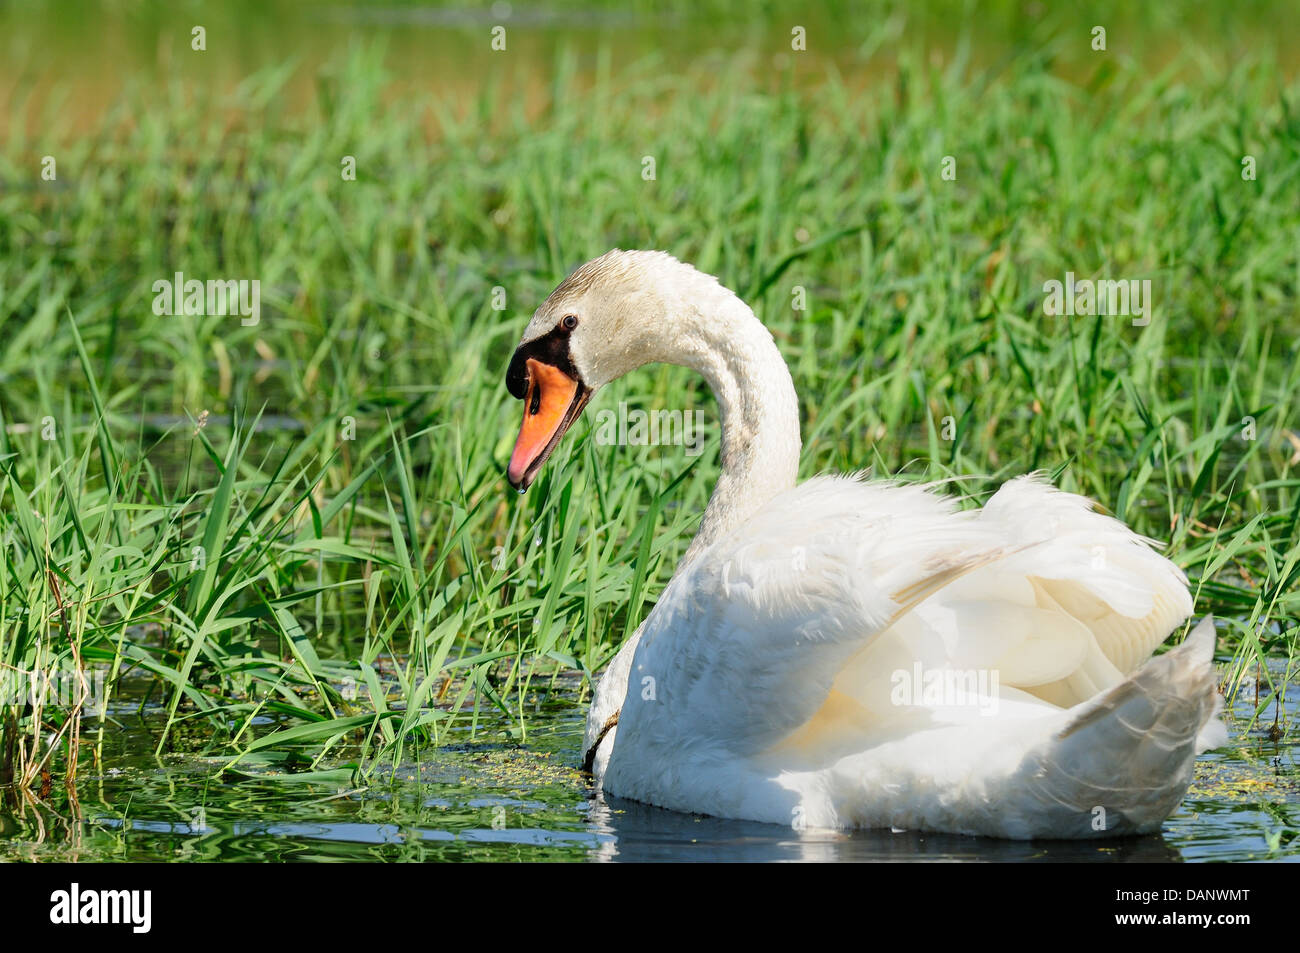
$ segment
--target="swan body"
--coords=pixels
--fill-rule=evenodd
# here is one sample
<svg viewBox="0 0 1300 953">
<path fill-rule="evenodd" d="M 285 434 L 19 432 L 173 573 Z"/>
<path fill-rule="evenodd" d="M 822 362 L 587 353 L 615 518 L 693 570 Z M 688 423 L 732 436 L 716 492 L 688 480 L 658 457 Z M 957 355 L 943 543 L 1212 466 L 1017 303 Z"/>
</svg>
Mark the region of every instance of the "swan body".
<svg viewBox="0 0 1300 953">
<path fill-rule="evenodd" d="M 964 509 L 931 488 L 868 480 L 862 475 L 820 476 L 795 485 L 800 443 L 794 385 L 770 335 L 745 304 L 715 280 L 663 253 L 614 251 L 579 268 L 538 309 L 511 363 L 507 385 L 527 406 L 508 477 L 526 487 L 596 388 L 644 364 L 660 361 L 691 366 L 706 377 L 720 406 L 722 472 L 696 536 L 654 609 L 613 659 L 595 690 L 584 739 L 592 772 L 606 793 L 680 811 L 814 828 L 890 827 L 1022 838 L 1088 838 L 1156 831 L 1185 794 L 1196 753 L 1225 741 L 1212 665 L 1215 630 L 1207 617 L 1181 645 L 1155 658 L 1151 654 L 1193 611 L 1184 574 L 1143 539 L 1084 500 L 1030 475 L 1006 483 L 981 509 Z"/>
</svg>

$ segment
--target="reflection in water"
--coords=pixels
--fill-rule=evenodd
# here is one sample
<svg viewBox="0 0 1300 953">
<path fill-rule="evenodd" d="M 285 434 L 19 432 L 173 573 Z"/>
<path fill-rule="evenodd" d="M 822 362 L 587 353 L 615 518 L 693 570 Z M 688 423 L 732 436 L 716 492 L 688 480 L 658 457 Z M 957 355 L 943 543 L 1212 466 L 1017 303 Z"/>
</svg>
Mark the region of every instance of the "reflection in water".
<svg viewBox="0 0 1300 953">
<path fill-rule="evenodd" d="M 982 861 L 995 862 L 1044 861 L 1089 862 L 1168 862 L 1181 860 L 1180 852 L 1158 835 L 1109 841 L 1054 841 L 1014 842 L 967 836 L 878 830 L 846 832 L 818 831 L 797 832 L 777 825 L 728 820 L 678 813 L 620 799 L 597 796 L 591 805 L 592 830 L 607 837 L 592 854 L 592 859 L 605 861 L 842 862 Z"/>
<path fill-rule="evenodd" d="M 74 792 L 57 783 L 46 793 L 0 790 L 0 859 L 89 861 L 313 861 L 326 860 L 445 861 L 904 861 L 972 862 L 991 861 L 1146 862 L 1300 858 L 1300 784 L 1294 735 L 1273 741 L 1264 723 L 1248 729 L 1252 700 L 1241 697 L 1230 717 L 1231 745 L 1201 757 L 1189 795 L 1158 836 L 1120 840 L 1015 842 L 916 832 L 798 832 L 782 826 L 682 814 L 600 795 L 578 771 L 584 710 L 565 696 L 534 711 L 526 747 L 510 739 L 508 722 L 484 714 L 474 735 L 467 726 L 447 730 L 447 745 L 361 789 L 350 786 L 346 774 L 331 781 L 213 777 L 226 757 L 206 757 L 199 751 L 154 758 L 149 724 L 166 717 L 156 706 L 140 717 L 136 702 L 110 713 L 100 770 L 84 769 Z M 1285 702 L 1284 720 L 1295 718 L 1294 695 Z"/>
</svg>

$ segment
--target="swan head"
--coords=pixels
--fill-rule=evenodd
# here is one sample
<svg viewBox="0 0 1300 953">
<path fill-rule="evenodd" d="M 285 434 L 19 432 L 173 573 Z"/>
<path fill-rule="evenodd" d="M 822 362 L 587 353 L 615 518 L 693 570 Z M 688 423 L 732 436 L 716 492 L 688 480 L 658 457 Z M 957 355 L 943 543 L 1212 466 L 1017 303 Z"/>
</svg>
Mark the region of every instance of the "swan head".
<svg viewBox="0 0 1300 953">
<path fill-rule="evenodd" d="M 506 383 L 511 396 L 524 402 L 523 422 L 506 472 L 510 484 L 522 492 L 528 488 L 567 430 L 572 426 L 593 394 L 602 386 L 645 364 L 658 362 L 683 363 L 684 336 L 671 323 L 692 307 L 698 294 L 725 291 L 715 280 L 663 252 L 614 250 L 579 267 L 555 289 L 534 314 L 507 368 Z"/>
</svg>

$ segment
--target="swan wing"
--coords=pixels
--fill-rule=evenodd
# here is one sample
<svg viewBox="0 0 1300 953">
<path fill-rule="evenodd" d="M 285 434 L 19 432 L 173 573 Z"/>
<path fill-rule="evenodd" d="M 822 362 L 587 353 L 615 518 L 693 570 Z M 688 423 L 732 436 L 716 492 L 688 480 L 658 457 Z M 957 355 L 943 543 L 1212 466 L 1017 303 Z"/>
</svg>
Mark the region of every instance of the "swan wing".
<svg viewBox="0 0 1300 953">
<path fill-rule="evenodd" d="M 978 522 L 976 512 L 958 513 L 953 502 L 917 487 L 864 482 L 856 476 L 825 476 L 812 479 L 783 494 L 676 574 L 647 620 L 631 668 L 621 731 L 639 707 L 668 717 L 645 718 L 644 730 L 664 732 L 664 743 L 719 743 L 738 753 L 759 750 L 808 721 L 825 702 L 838 673 L 877 636 L 914 607 L 970 571 L 1004 556 L 997 532 Z M 681 732 L 677 717 L 689 717 L 690 732 Z"/>
<path fill-rule="evenodd" d="M 792 741 L 812 759 L 931 727 L 967 719 L 971 714 L 916 696 L 898 700 L 899 673 L 946 671 L 988 673 L 994 677 L 965 708 L 985 712 L 995 702 L 1009 718 L 1071 707 L 1123 682 L 1191 611 L 1185 578 L 1146 541 L 1080 497 L 1058 491 L 1035 476 L 1009 482 L 980 510 L 959 511 L 953 500 L 914 486 L 865 482 L 857 475 L 817 477 L 781 495 L 677 574 L 647 621 L 631 666 L 624 720 L 645 720 L 636 730 L 662 734 L 661 744 L 723 745 L 734 754 L 753 754 Z M 668 717 L 639 718 L 638 707 Z"/>
</svg>

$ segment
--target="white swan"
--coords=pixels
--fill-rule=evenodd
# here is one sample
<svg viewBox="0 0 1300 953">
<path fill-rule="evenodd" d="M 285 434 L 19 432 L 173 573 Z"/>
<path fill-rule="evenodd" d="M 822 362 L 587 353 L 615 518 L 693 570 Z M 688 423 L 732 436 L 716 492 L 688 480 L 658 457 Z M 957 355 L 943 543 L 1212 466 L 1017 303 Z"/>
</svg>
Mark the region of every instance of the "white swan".
<svg viewBox="0 0 1300 953">
<path fill-rule="evenodd" d="M 1193 610 L 1184 575 L 1143 539 L 1084 500 L 1029 476 L 1010 481 L 979 510 L 964 510 L 924 488 L 866 481 L 860 476 L 819 476 L 796 486 L 800 438 L 795 390 L 771 335 L 742 301 L 712 278 L 662 252 L 615 250 L 576 269 L 537 310 L 507 371 L 508 390 L 525 403 L 524 420 L 507 470 L 510 483 L 524 491 L 595 390 L 646 363 L 664 362 L 692 367 L 707 379 L 719 404 L 722 428 L 721 475 L 688 551 L 643 626 L 621 649 L 598 684 L 586 728 L 590 766 L 606 793 L 676 810 L 812 828 L 889 827 L 1001 836 L 1081 838 L 1157 831 L 1190 783 L 1194 755 L 1225 740 L 1212 666 L 1214 627 L 1207 617 L 1179 647 L 1152 659 L 1152 652 Z"/>
</svg>

